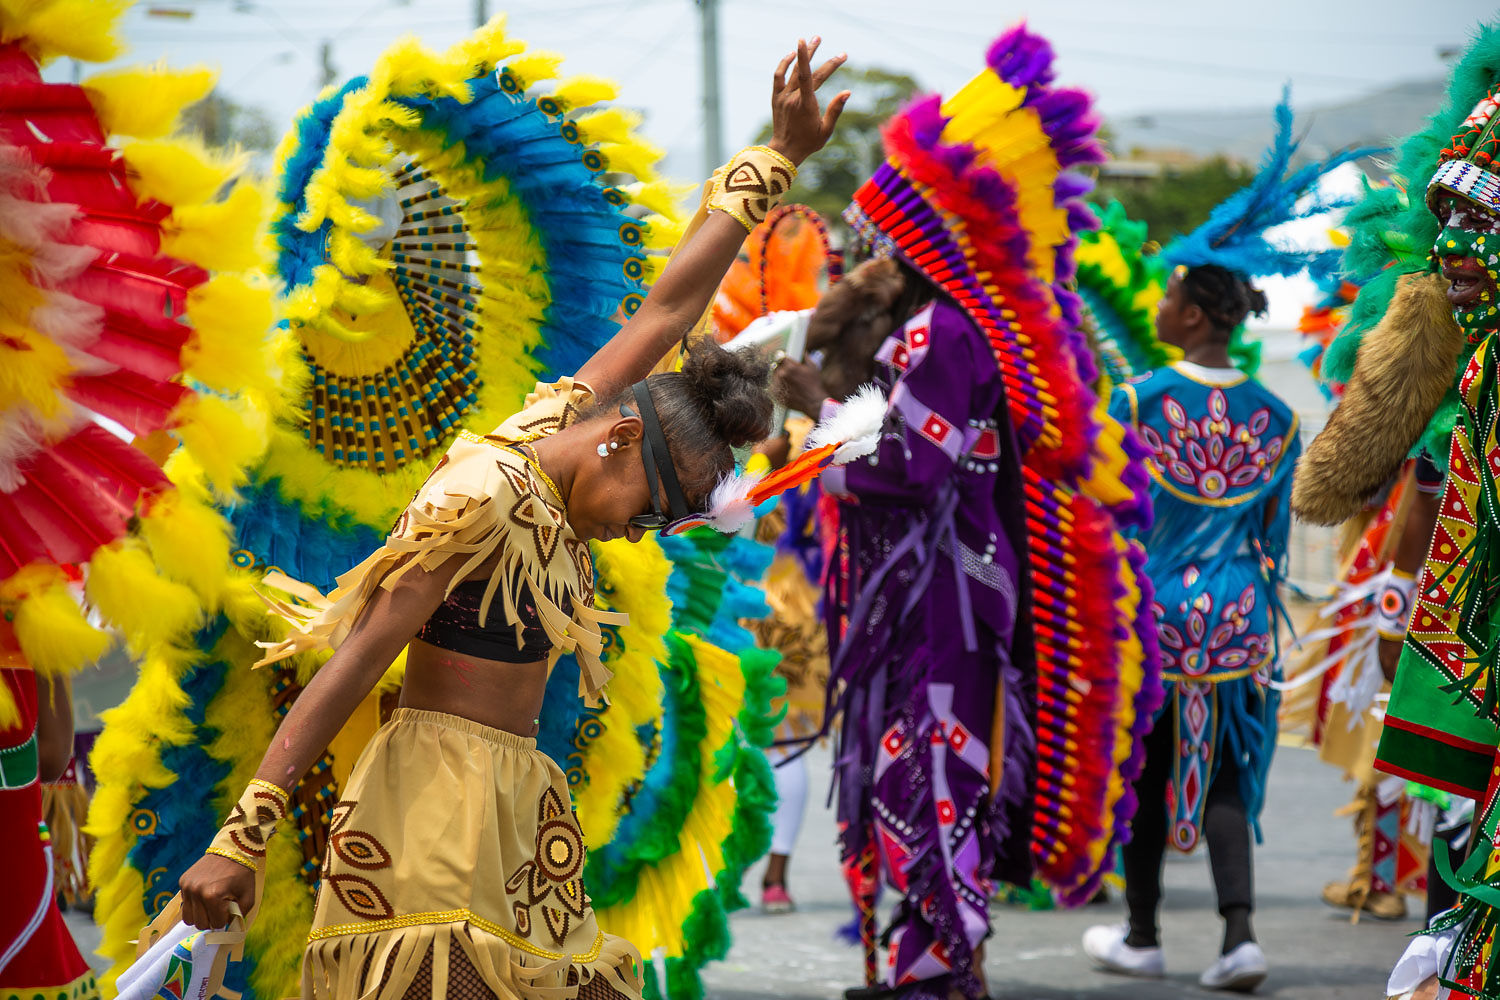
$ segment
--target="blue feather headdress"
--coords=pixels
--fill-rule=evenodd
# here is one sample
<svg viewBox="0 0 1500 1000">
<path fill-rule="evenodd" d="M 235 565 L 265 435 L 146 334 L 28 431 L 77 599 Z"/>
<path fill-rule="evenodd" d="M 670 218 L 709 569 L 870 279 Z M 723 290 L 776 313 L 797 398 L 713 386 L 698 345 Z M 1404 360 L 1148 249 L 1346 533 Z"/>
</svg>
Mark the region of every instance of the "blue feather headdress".
<svg viewBox="0 0 1500 1000">
<path fill-rule="evenodd" d="M 1265 155 L 1260 171 L 1251 183 L 1222 202 L 1212 212 L 1208 220 L 1191 233 L 1173 240 L 1163 251 L 1164 258 L 1174 266 L 1217 265 L 1247 277 L 1271 275 L 1290 276 L 1305 272 L 1320 282 L 1338 273 L 1342 249 L 1332 247 L 1310 250 L 1284 248 L 1266 240 L 1267 232 L 1280 224 L 1349 206 L 1355 199 L 1345 196 L 1327 196 L 1317 193 L 1318 181 L 1342 164 L 1385 151 L 1376 147 L 1355 148 L 1288 172 L 1301 141 L 1292 138 L 1293 118 L 1287 87 L 1275 111 L 1277 130 L 1275 141 Z"/>
</svg>

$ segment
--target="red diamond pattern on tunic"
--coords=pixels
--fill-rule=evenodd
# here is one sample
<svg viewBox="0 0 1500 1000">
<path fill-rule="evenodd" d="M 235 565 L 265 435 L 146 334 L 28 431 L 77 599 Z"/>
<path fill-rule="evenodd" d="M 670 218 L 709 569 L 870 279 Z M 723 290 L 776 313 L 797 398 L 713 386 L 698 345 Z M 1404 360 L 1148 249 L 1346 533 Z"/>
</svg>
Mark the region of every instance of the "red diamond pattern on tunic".
<svg viewBox="0 0 1500 1000">
<path fill-rule="evenodd" d="M 961 753 L 967 745 L 971 737 L 964 728 L 960 725 L 955 724 L 949 738 L 949 743 L 955 751 Z"/>
<path fill-rule="evenodd" d="M 956 812 L 953 804 L 950 799 L 939 800 L 936 804 L 937 814 L 940 823 L 945 826 L 952 825 L 956 818 Z"/>
<path fill-rule="evenodd" d="M 887 733 L 882 742 L 883 748 L 888 755 L 894 757 L 900 752 L 903 741 L 899 730 L 893 728 Z"/>
<path fill-rule="evenodd" d="M 937 413 L 930 413 L 919 428 L 920 433 L 939 446 L 943 446 L 947 439 L 954 431 L 953 425 Z"/>
<path fill-rule="evenodd" d="M 1000 453 L 1000 440 L 997 430 L 990 427 L 982 431 L 978 440 L 974 446 L 971 453 L 976 459 L 990 459 L 997 458 Z"/>
<path fill-rule="evenodd" d="M 877 823 L 877 834 L 880 844 L 880 851 L 885 860 L 885 867 L 897 891 L 904 892 L 908 884 L 908 868 L 911 861 L 911 854 L 905 845 L 887 829 L 883 823 Z"/>
<path fill-rule="evenodd" d="M 910 329 L 907 334 L 907 342 L 913 350 L 918 350 L 926 347 L 929 341 L 929 327 L 925 326 Z"/>
<path fill-rule="evenodd" d="M 1185 709 L 1184 716 L 1190 727 L 1192 736 L 1195 743 L 1201 737 L 1207 718 L 1207 706 L 1202 698 L 1195 697 L 1189 699 Z"/>
<path fill-rule="evenodd" d="M 908 348 L 904 345 L 898 345 L 893 349 L 892 354 L 891 363 L 894 368 L 904 371 L 909 366 L 910 356 Z"/>
<path fill-rule="evenodd" d="M 1182 811 L 1196 816 L 1198 803 L 1201 793 L 1199 772 L 1197 768 L 1191 768 L 1182 784 L 1184 800 Z"/>
</svg>

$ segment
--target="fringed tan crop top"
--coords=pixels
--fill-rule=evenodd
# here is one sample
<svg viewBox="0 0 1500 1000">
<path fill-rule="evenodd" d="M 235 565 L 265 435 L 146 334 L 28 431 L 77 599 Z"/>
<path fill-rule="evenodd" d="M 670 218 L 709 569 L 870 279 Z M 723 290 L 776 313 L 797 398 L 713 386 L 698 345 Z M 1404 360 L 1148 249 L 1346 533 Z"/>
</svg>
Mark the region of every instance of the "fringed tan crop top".
<svg viewBox="0 0 1500 1000">
<path fill-rule="evenodd" d="M 307 607 L 268 597 L 274 612 L 291 624 L 286 640 L 270 645 L 259 666 L 308 650 L 337 649 L 378 587 L 390 588 L 413 564 L 431 572 L 456 555 L 463 561 L 448 587 L 447 601 L 472 606 L 473 591 L 481 584 L 474 632 L 495 630 L 489 619 L 497 599 L 504 626 L 514 629 L 514 648 L 533 648 L 552 665 L 561 653 L 575 652 L 581 668 L 580 695 L 593 705 L 611 674 L 601 662 L 603 624 L 624 624 L 625 616 L 594 609 L 594 568 L 587 543 L 577 538 L 568 525 L 562 499 L 520 448 L 511 448 L 555 433 L 574 423 L 594 396 L 589 386 L 566 377 L 553 384 L 539 383 L 521 410 L 485 437 L 462 431 L 403 513 L 383 546 L 337 580 L 337 587 L 326 599 L 312 588 L 278 574 L 268 574 L 264 582 L 306 602 Z M 497 565 L 487 580 L 464 581 L 498 552 Z M 452 624 L 454 608 L 444 608 L 445 623 Z M 545 653 L 535 630 L 539 626 L 545 638 Z"/>
</svg>

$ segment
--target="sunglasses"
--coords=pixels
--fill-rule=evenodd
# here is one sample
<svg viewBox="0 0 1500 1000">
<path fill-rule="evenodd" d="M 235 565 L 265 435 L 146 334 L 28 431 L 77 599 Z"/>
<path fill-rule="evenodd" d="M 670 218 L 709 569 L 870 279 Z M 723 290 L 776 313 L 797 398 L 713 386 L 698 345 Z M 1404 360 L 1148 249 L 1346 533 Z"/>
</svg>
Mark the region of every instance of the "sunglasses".
<svg viewBox="0 0 1500 1000">
<path fill-rule="evenodd" d="M 646 383 L 642 381 L 631 387 L 640 411 L 638 415 L 628 404 L 620 404 L 621 416 L 641 419 L 643 425 L 642 456 L 652 508 L 652 513 L 636 515 L 629 520 L 630 526 L 644 530 L 653 530 L 669 536 L 680 533 L 705 522 L 703 515 L 691 512 L 681 490 L 666 441 Z M 661 510 L 659 495 L 664 491 L 668 501 L 668 512 Z"/>
</svg>

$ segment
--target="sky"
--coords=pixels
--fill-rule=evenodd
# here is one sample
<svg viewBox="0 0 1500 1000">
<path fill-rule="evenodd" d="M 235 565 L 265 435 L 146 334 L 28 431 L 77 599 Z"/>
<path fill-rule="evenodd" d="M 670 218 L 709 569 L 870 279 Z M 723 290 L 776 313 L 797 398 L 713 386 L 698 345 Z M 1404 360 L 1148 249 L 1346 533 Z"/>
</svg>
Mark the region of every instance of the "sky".
<svg viewBox="0 0 1500 1000">
<path fill-rule="evenodd" d="M 1272 276 L 1256 278 L 1256 285 L 1267 294 L 1269 306 L 1266 316 L 1248 319 L 1248 329 L 1261 332 L 1294 330 L 1305 306 L 1315 304 L 1322 296 L 1311 278 L 1299 275 L 1291 277 Z M 1341 211 L 1291 221 L 1267 232 L 1267 239 L 1282 249 L 1324 249 L 1330 245 L 1329 230 L 1338 224 Z M 1363 175 L 1356 164 L 1343 164 L 1325 176 L 1319 184 L 1318 194 L 1326 202 L 1342 197 L 1350 203 L 1357 201 L 1363 190 Z M 1266 343 L 1266 359 L 1284 359 L 1296 354 L 1304 345 L 1299 338 L 1284 338 Z"/>
<path fill-rule="evenodd" d="M 826 54 L 846 51 L 854 64 L 909 72 L 927 89 L 951 93 L 980 68 L 986 43 L 1022 17 L 1055 44 L 1059 81 L 1090 90 L 1106 117 L 1176 109 L 1272 108 L 1286 82 L 1292 85 L 1294 106 L 1304 108 L 1341 101 L 1399 81 L 1442 77 L 1481 19 L 1500 19 L 1500 10 L 1482 0 L 1057 0 L 1025 3 L 962 0 L 718 0 L 726 153 L 752 140 L 768 114 L 771 70 L 799 36 L 823 35 Z M 123 17 L 123 35 L 130 49 L 121 63 L 207 64 L 220 72 L 220 87 L 233 100 L 263 109 L 279 136 L 317 92 L 325 39 L 339 80 L 365 72 L 383 49 L 404 34 L 414 33 L 432 48 L 445 48 L 472 30 L 480 0 L 142 0 Z M 621 85 L 621 101 L 645 113 L 644 136 L 667 152 L 662 171 L 680 182 L 705 176 L 700 88 L 701 24 L 696 0 L 483 0 L 491 16 L 504 13 L 511 36 L 564 55 L 563 73 L 611 77 Z M 1309 281 L 1268 281 L 1273 311 L 1260 327 L 1288 329 L 1314 293 Z M 1294 241 L 1321 240 L 1327 221 L 1302 223 Z M 51 67 L 48 77 L 67 78 L 71 65 Z"/>
<path fill-rule="evenodd" d="M 1021 17 L 1054 42 L 1061 81 L 1090 90 L 1107 116 L 1152 110 L 1272 107 L 1284 82 L 1292 82 L 1295 105 L 1309 106 L 1347 98 L 1398 80 L 1439 77 L 1446 71 L 1439 50 L 1461 48 L 1478 20 L 1500 16 L 1493 4 L 1477 0 L 1056 0 L 1016 3 L 970 0 L 718 0 L 725 142 L 729 150 L 751 140 L 768 115 L 770 71 L 800 36 L 823 35 L 826 52 L 847 51 L 852 63 L 906 71 L 928 88 L 950 92 L 978 71 L 987 42 Z M 207 64 L 220 70 L 220 86 L 235 101 L 262 107 L 280 133 L 317 93 L 321 45 L 328 39 L 339 80 L 364 72 L 387 45 L 410 32 L 435 48 L 446 47 L 472 28 L 477 5 L 507 16 L 511 35 L 565 55 L 564 73 L 603 75 L 621 83 L 623 101 L 646 113 L 645 136 L 668 152 L 665 171 L 683 181 L 703 174 L 699 6 L 695 0 L 262 0 L 141 0 L 123 19 L 128 63 L 164 59 L 172 65 Z M 70 67 L 54 67 L 49 76 L 65 75 Z"/>
</svg>

